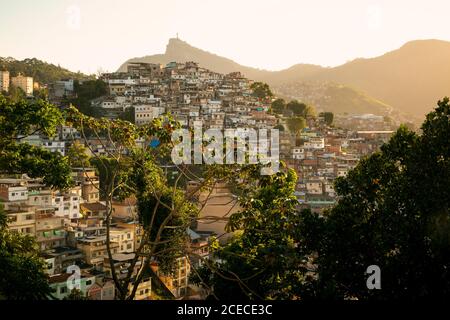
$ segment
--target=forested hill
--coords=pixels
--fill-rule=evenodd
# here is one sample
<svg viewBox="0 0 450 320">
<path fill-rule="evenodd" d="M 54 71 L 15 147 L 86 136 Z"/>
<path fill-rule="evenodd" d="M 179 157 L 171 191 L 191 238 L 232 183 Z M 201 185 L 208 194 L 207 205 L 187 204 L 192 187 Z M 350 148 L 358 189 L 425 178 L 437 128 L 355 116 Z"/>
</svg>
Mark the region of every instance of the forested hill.
<svg viewBox="0 0 450 320">
<path fill-rule="evenodd" d="M 80 72 L 73 72 L 59 66 L 45 62 L 35 58 L 29 58 L 22 60 L 17 60 L 11 57 L 5 58 L 0 57 L 0 70 L 7 70 L 10 72 L 10 76 L 14 76 L 20 73 L 34 78 L 34 81 L 44 84 L 48 84 L 55 81 L 67 78 L 77 79 L 78 80 L 92 79 L 95 77 L 93 76 L 86 75 Z"/>
</svg>

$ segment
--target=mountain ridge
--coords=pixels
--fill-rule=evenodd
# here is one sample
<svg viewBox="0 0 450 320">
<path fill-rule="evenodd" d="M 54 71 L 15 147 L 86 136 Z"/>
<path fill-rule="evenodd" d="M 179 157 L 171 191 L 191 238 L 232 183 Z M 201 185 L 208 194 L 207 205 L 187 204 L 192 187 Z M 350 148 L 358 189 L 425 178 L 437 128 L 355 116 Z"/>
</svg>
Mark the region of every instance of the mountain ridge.
<svg viewBox="0 0 450 320">
<path fill-rule="evenodd" d="M 376 57 L 368 58 L 358 58 L 336 67 L 326 67 L 310 64 L 296 64 L 288 68 L 277 71 L 270 71 L 241 65 L 233 60 L 193 47 L 186 42 L 172 37 L 167 44 L 165 53 L 131 59 L 122 64 L 119 70 L 124 72 L 127 63 L 135 61 L 165 64 L 172 61 L 184 62 L 189 61 L 196 61 L 203 67 L 221 73 L 240 71 L 248 78 L 258 81 L 263 81 L 274 87 L 279 87 L 300 82 L 332 82 L 352 87 L 375 99 L 399 109 L 399 111 L 409 113 L 416 116 L 422 116 L 433 108 L 438 100 L 450 94 L 450 58 L 450 42 L 436 39 L 414 40 L 406 43 L 399 48 Z"/>
</svg>

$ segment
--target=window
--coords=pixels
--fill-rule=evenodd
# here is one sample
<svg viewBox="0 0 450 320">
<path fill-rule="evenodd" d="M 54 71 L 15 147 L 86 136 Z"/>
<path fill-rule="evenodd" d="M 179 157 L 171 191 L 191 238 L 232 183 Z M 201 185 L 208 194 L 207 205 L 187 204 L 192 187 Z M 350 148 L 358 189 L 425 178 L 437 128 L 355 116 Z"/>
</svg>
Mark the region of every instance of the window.
<svg viewBox="0 0 450 320">
<path fill-rule="evenodd" d="M 89 285 L 91 285 L 92 281 L 93 280 L 87 280 L 86 283 L 87 287 Z"/>
<path fill-rule="evenodd" d="M 60 289 L 60 293 L 63 294 L 67 292 L 67 287 L 61 287 Z"/>
</svg>

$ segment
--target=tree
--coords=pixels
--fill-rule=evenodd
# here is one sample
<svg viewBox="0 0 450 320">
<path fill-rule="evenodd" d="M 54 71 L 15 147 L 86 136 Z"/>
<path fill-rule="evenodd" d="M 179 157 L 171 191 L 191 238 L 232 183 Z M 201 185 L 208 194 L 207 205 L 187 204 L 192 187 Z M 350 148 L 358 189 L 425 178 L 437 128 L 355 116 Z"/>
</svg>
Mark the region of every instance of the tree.
<svg viewBox="0 0 450 320">
<path fill-rule="evenodd" d="M 22 88 L 12 85 L 9 87 L 9 91 L 6 96 L 8 97 L 10 101 L 14 102 L 18 102 L 26 99 L 26 94 L 23 90 Z"/>
<path fill-rule="evenodd" d="M 231 215 L 227 226 L 227 230 L 235 233 L 234 238 L 222 247 L 217 242 L 212 245 L 214 258 L 218 258 L 220 262 L 205 261 L 205 266 L 192 277 L 194 282 L 206 288 L 213 288 L 210 294 L 218 299 L 236 299 L 243 300 L 266 299 L 292 299 L 297 297 L 297 289 L 302 281 L 307 270 L 304 257 L 296 247 L 299 234 L 297 230 L 300 220 L 296 207 L 298 202 L 294 194 L 297 178 L 295 171 L 284 167 L 277 173 L 271 176 L 260 176 L 258 166 L 246 166 L 233 171 L 233 175 L 243 180 L 239 194 L 240 211 Z"/>
<path fill-rule="evenodd" d="M 286 104 L 284 99 L 278 98 L 272 102 L 271 107 L 273 112 L 278 114 L 282 114 L 286 107 Z"/>
<path fill-rule="evenodd" d="M 99 156 L 94 153 L 90 162 L 98 170 L 100 178 L 100 194 L 107 207 L 105 220 L 106 232 L 106 252 L 110 261 L 111 274 L 116 287 L 117 299 L 128 300 L 134 299 L 137 288 L 147 274 L 152 274 L 150 267 L 150 261 L 157 261 L 160 271 L 168 275 L 172 272 L 176 259 L 186 255 L 187 241 L 186 230 L 197 216 L 199 210 L 191 201 L 196 193 L 187 194 L 178 187 L 179 181 L 183 178 L 193 179 L 187 172 L 180 169 L 178 178 L 170 185 L 162 167 L 167 162 L 167 158 L 173 146 L 171 139 L 171 132 L 180 126 L 170 117 L 157 118 L 147 125 L 138 127 L 129 122 L 118 119 L 112 121 L 104 118 L 96 119 L 80 113 L 75 107 L 67 109 L 67 122 L 79 131 L 86 143 L 85 129 L 90 129 L 94 135 L 99 137 L 114 148 L 109 148 L 106 156 Z M 113 263 L 110 234 L 113 210 L 112 205 L 113 201 L 123 199 L 131 195 L 135 195 L 138 201 L 138 220 L 142 233 L 142 238 L 133 258 L 123 276 L 119 278 L 119 271 Z M 154 148 L 148 143 L 156 138 L 160 144 Z M 143 147 L 136 144 L 137 139 L 147 142 Z"/>
<path fill-rule="evenodd" d="M 450 274 L 447 269 L 450 264 L 450 217 L 448 209 L 450 202 L 450 147 L 448 140 L 450 133 L 450 111 L 449 98 L 444 98 L 434 111 L 428 114 L 422 126 L 422 136 L 401 126 L 387 144 L 383 145 L 380 151 L 363 160 L 344 178 L 337 178 L 335 189 L 339 196 L 339 202 L 322 218 L 317 215 L 305 216 L 300 232 L 308 235 L 299 249 L 316 257 L 317 278 L 304 287 L 303 297 L 339 299 L 353 297 L 360 299 L 410 299 L 429 298 L 448 299 L 450 295 Z M 366 285 L 366 268 L 372 264 L 381 268 L 381 290 L 369 290 Z M 315 230 L 314 234 L 307 230 Z"/>
<path fill-rule="evenodd" d="M 39 250 L 34 238 L 28 235 L 23 235 L 17 232 L 10 231 L 7 226 L 7 217 L 4 212 L 2 206 L 0 206 L 0 270 L 2 270 L 2 275 L 0 278 L 0 299 L 17 300 L 28 300 L 47 299 L 51 294 L 51 289 L 49 286 L 46 273 L 44 271 L 46 266 L 45 262 L 39 255 Z"/>
<path fill-rule="evenodd" d="M 81 290 L 75 288 L 71 290 L 70 294 L 63 299 L 64 300 L 89 300 L 89 299 L 86 295 L 85 296 Z"/>
<path fill-rule="evenodd" d="M 305 108 L 304 115 L 302 115 L 306 118 L 312 117 L 313 118 L 317 117 L 316 116 L 316 112 L 314 107 L 310 105 L 307 105 L 306 110 Z"/>
<path fill-rule="evenodd" d="M 71 167 L 89 167 L 90 165 L 89 158 L 90 158 L 87 154 L 87 150 L 85 146 L 78 141 L 75 141 L 69 148 L 67 155 L 68 160 Z"/>
<path fill-rule="evenodd" d="M 286 105 L 286 109 L 292 111 L 296 116 L 300 116 L 304 118 L 313 117 L 315 116 L 315 109 L 311 106 L 297 100 L 292 100 Z"/>
<path fill-rule="evenodd" d="M 89 116 L 98 117 L 103 116 L 100 108 L 93 107 L 91 103 L 92 100 L 103 96 L 108 94 L 108 88 L 107 84 L 103 81 L 98 79 L 99 80 L 93 80 L 83 81 L 81 84 L 78 80 L 74 81 L 74 91 L 76 95 L 76 98 L 70 99 L 69 98 L 68 103 L 73 105 L 84 114 Z"/>
<path fill-rule="evenodd" d="M 280 124 L 277 125 L 273 128 L 276 129 L 280 131 L 280 132 L 284 132 L 285 130 L 284 126 Z"/>
<path fill-rule="evenodd" d="M 43 88 L 41 87 L 40 89 L 34 90 L 33 95 L 36 99 L 48 100 L 48 90 L 47 88 Z"/>
<path fill-rule="evenodd" d="M 70 168 L 66 158 L 62 157 L 59 153 L 55 153 L 21 142 L 24 138 L 31 134 L 40 133 L 49 136 L 55 135 L 57 127 L 63 123 L 63 117 L 59 110 L 49 103 L 42 100 L 28 102 L 24 100 L 12 101 L 0 95 L 0 149 L 0 173 L 7 174 L 21 174 L 25 173 L 31 177 L 42 177 L 45 184 L 51 187 L 63 189 L 71 185 Z M 47 281 L 47 276 L 44 271 L 45 263 L 39 256 L 39 251 L 33 238 L 16 232 L 12 232 L 7 228 L 7 216 L 1 210 L 0 215 L 0 270 L 2 270 L 2 276 L 0 280 L 0 296 L 7 299 L 45 299 L 51 295 L 51 291 Z"/>
<path fill-rule="evenodd" d="M 329 126 L 333 123 L 334 118 L 334 114 L 331 112 L 324 112 L 320 113 L 320 116 L 324 118 L 325 123 Z"/>
<path fill-rule="evenodd" d="M 289 130 L 293 133 L 297 135 L 299 135 L 302 129 L 306 127 L 306 121 L 303 117 L 299 116 L 295 117 L 292 117 L 287 119 L 287 123 Z"/>
<path fill-rule="evenodd" d="M 0 132 L 2 133 L 0 137 L 0 173 L 19 174 L 25 173 L 34 178 L 41 177 L 46 185 L 60 189 L 65 189 L 71 185 L 70 167 L 67 159 L 60 154 L 51 152 L 42 148 L 33 146 L 27 143 L 22 143 L 23 139 L 32 134 L 39 133 L 49 137 L 54 135 L 58 126 L 65 122 L 59 109 L 43 100 L 31 101 L 21 100 L 14 102 L 0 95 Z"/>
<path fill-rule="evenodd" d="M 302 103 L 297 100 L 292 100 L 286 105 L 286 109 L 292 111 L 294 115 L 299 116 L 303 116 L 305 115 L 305 111 L 307 107 L 308 106 L 304 103 Z"/>
<path fill-rule="evenodd" d="M 253 93 L 254 96 L 260 99 L 267 99 L 272 97 L 274 95 L 273 94 L 268 84 L 261 82 L 255 82 L 249 87 L 252 89 Z"/>
<path fill-rule="evenodd" d="M 119 119 L 120 119 L 134 123 L 135 119 L 135 110 L 133 106 L 126 109 L 126 110 L 119 115 Z"/>
</svg>

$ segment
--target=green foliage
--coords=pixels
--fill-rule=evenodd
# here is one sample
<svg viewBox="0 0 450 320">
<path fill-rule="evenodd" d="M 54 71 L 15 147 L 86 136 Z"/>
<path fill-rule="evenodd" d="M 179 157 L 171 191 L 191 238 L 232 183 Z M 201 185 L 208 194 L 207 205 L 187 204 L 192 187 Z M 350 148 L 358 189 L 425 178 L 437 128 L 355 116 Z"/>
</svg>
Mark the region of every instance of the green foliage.
<svg viewBox="0 0 450 320">
<path fill-rule="evenodd" d="M 287 123 L 289 130 L 297 135 L 301 132 L 302 129 L 306 127 L 306 121 L 303 117 L 299 116 L 295 116 L 297 117 L 292 117 L 287 119 Z"/>
<path fill-rule="evenodd" d="M 3 211 L 3 209 L 0 205 L 0 269 L 2 272 L 0 279 L 0 299 L 17 300 L 28 300 L 47 299 L 52 292 L 47 281 L 47 276 L 44 271 L 45 263 L 39 256 L 39 250 L 35 241 L 32 237 L 15 232 L 10 231 L 7 226 L 7 218 Z"/>
<path fill-rule="evenodd" d="M 220 259 L 220 263 L 211 262 L 205 267 L 200 270 L 200 277 L 209 287 L 213 286 L 215 296 L 221 299 L 291 299 L 297 297 L 296 289 L 303 280 L 305 271 L 305 259 L 295 247 L 298 240 L 298 234 L 297 230 L 300 218 L 296 208 L 297 200 L 294 194 L 297 177 L 294 171 L 283 169 L 271 176 L 260 176 L 258 166 L 248 166 L 237 173 L 244 181 L 239 203 L 242 210 L 232 215 L 227 226 L 228 231 L 234 231 L 235 235 L 231 241 L 222 247 L 217 244 L 214 250 L 214 256 Z M 193 280 L 197 283 L 201 283 L 200 278 L 194 276 Z"/>
<path fill-rule="evenodd" d="M 26 99 L 26 95 L 22 88 L 18 87 L 13 86 L 15 85 L 10 85 L 9 90 L 9 92 L 4 94 L 4 96 L 9 98 L 11 102 L 19 102 Z"/>
<path fill-rule="evenodd" d="M 80 80 L 92 78 L 79 72 L 77 73 L 73 72 L 55 65 L 44 62 L 35 58 L 25 59 L 21 61 L 10 58 L 0 58 L 0 70 L 8 70 L 10 73 L 10 77 L 15 76 L 19 73 L 33 77 L 34 81 L 41 83 L 48 84 L 52 83 L 58 80 L 71 78 Z"/>
<path fill-rule="evenodd" d="M 276 129 L 280 131 L 280 132 L 284 132 L 285 130 L 284 126 L 280 124 L 277 125 L 273 128 Z"/>
<path fill-rule="evenodd" d="M 13 102 L 0 95 L 0 130 L 2 134 L 0 138 L 0 172 L 5 173 L 26 173 L 31 177 L 42 177 L 45 184 L 56 188 L 65 189 L 71 184 L 70 173 L 70 167 L 66 158 L 57 153 L 53 153 L 39 147 L 32 146 L 26 143 L 20 143 L 22 138 L 34 133 L 40 133 L 50 137 L 54 135 L 58 126 L 63 123 L 63 118 L 61 112 L 54 106 L 42 100 L 28 102 L 30 101 L 21 100 L 17 102 Z"/>
<path fill-rule="evenodd" d="M 186 230 L 190 225 L 193 219 L 198 215 L 198 208 L 185 199 L 184 192 L 176 188 L 167 186 L 167 183 L 163 177 L 160 169 L 148 162 L 144 166 L 136 170 L 135 177 L 138 181 L 137 188 L 138 209 L 139 219 L 144 228 L 149 231 L 149 241 L 156 244 L 152 247 L 153 256 L 157 259 L 160 270 L 167 275 L 174 271 L 176 259 L 184 255 L 187 239 Z"/>
<path fill-rule="evenodd" d="M 133 106 L 127 109 L 119 115 L 119 119 L 126 121 L 129 121 L 130 123 L 134 123 L 135 119 L 135 110 Z"/>
<path fill-rule="evenodd" d="M 450 112 L 449 99 L 438 102 L 438 107 L 432 112 L 428 114 L 422 127 L 423 135 L 418 135 L 402 126 L 387 144 L 383 145 L 380 151 L 361 161 L 346 177 L 337 179 L 335 188 L 340 198 L 336 206 L 322 219 L 317 216 L 306 219 L 301 231 L 315 230 L 302 249 L 317 254 L 318 278 L 305 288 L 303 297 L 326 298 L 341 298 L 356 297 L 360 299 L 410 299 L 429 298 L 448 299 L 450 295 L 450 274 L 448 270 L 450 263 L 450 218 L 448 209 L 450 202 L 450 148 L 449 144 L 450 130 Z M 367 290 L 365 270 L 371 265 L 378 265 L 381 269 L 381 290 Z"/>
<path fill-rule="evenodd" d="M 294 115 L 303 117 L 304 118 L 305 118 L 316 115 L 313 107 L 305 104 L 296 100 L 292 100 L 286 105 L 286 109 L 292 111 Z"/>
<path fill-rule="evenodd" d="M 286 107 L 286 104 L 284 99 L 278 98 L 272 102 L 271 107 L 273 112 L 278 114 L 282 114 Z"/>
<path fill-rule="evenodd" d="M 103 96 L 108 94 L 108 87 L 106 83 L 101 80 L 90 80 L 82 82 L 74 81 L 74 91 L 76 95 L 76 98 L 70 99 L 67 102 L 73 105 L 81 112 L 86 115 L 96 117 L 102 116 L 101 108 L 94 107 L 90 104 L 92 100 Z"/>
<path fill-rule="evenodd" d="M 323 112 L 319 114 L 319 115 L 323 117 L 326 124 L 329 126 L 333 123 L 334 118 L 334 114 L 331 112 Z"/>
<path fill-rule="evenodd" d="M 73 288 L 69 295 L 64 298 L 63 300 L 68 300 L 72 301 L 81 300 L 89 300 L 89 298 L 83 294 L 81 290 L 75 288 L 74 290 Z"/>
<path fill-rule="evenodd" d="M 268 84 L 261 82 L 255 82 L 249 87 L 252 89 L 253 93 L 254 96 L 260 99 L 267 99 L 272 97 L 274 95 L 273 94 Z"/>
<path fill-rule="evenodd" d="M 75 141 L 70 147 L 67 153 L 67 157 L 70 165 L 72 167 L 89 167 L 90 165 L 89 157 L 87 154 L 87 150 L 85 146 L 77 141 Z"/>
<path fill-rule="evenodd" d="M 160 160 L 164 160 L 171 149 L 171 133 L 180 126 L 170 115 L 154 119 L 151 123 L 139 127 L 127 121 L 121 120 L 108 120 L 104 118 L 97 119 L 85 115 L 72 106 L 66 111 L 67 122 L 82 132 L 87 128 L 101 135 L 103 134 L 111 138 L 115 145 L 115 149 L 105 156 L 91 158 L 90 163 L 98 169 L 100 180 L 100 193 L 107 203 L 114 199 L 122 199 L 131 195 L 135 195 L 138 201 L 138 217 L 143 230 L 143 238 L 141 244 L 137 250 L 140 254 L 154 258 L 158 261 L 159 268 L 163 273 L 168 274 L 172 272 L 177 258 L 185 255 L 187 237 L 186 230 L 198 213 L 198 208 L 186 200 L 184 192 L 174 184 L 169 184 L 162 169 Z M 119 293 L 119 297 L 123 299 L 134 296 L 128 289 L 126 280 L 115 280 Z M 157 138 L 160 144 L 156 149 L 145 146 L 141 148 L 135 144 L 138 137 L 147 142 Z M 142 269 L 148 271 L 149 258 Z M 127 280 L 131 279 L 130 271 Z M 137 283 L 141 280 L 132 279 Z"/>
<path fill-rule="evenodd" d="M 289 110 L 293 112 L 293 114 L 299 116 L 299 115 L 303 116 L 307 106 L 305 103 L 300 102 L 297 100 L 293 100 L 286 104 L 287 111 L 288 110 Z"/>
</svg>

